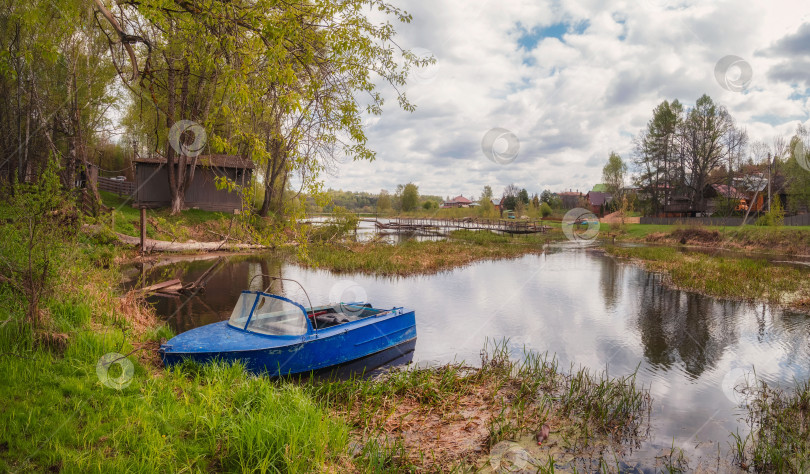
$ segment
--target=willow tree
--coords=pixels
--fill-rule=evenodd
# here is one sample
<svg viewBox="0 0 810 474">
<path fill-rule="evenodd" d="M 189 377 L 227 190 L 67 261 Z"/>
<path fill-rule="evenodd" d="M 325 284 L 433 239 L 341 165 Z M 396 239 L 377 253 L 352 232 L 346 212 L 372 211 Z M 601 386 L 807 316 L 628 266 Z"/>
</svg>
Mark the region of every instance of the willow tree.
<svg viewBox="0 0 810 474">
<path fill-rule="evenodd" d="M 303 152 L 330 143 L 337 130 L 348 130 L 354 142 L 361 145 L 354 156 L 369 159 L 374 156 L 364 150 L 365 140 L 359 127 L 361 109 L 354 94 L 365 91 L 373 98 L 367 110 L 378 112 L 383 101 L 374 84 L 380 75 L 394 86 L 404 85 L 406 67 L 395 62 L 391 39 L 395 33 L 391 24 L 375 25 L 365 15 L 373 8 L 404 22 L 411 17 L 380 0 L 316 1 L 237 0 L 226 2 L 151 0 L 117 4 L 115 11 L 100 0 L 94 0 L 103 16 L 121 78 L 138 99 L 139 106 L 148 101 L 156 118 L 153 133 L 156 151 L 166 156 L 173 214 L 182 209 L 186 189 L 193 178 L 195 159 L 178 152 L 167 139 L 169 129 L 181 119 L 203 124 L 209 138 L 208 146 L 212 152 L 249 153 L 267 175 L 269 162 L 272 201 L 278 179 L 297 167 L 316 175 L 323 163 L 318 158 L 326 155 Z M 403 95 L 398 94 L 401 107 L 412 109 Z"/>
<path fill-rule="evenodd" d="M 400 106 L 409 112 L 415 108 L 398 89 L 405 84 L 409 67 L 429 64 L 433 58 L 424 59 L 402 50 L 393 41 L 395 31 L 391 23 L 376 25 L 365 15 L 366 8 L 378 9 L 397 22 L 409 22 L 410 15 L 380 1 L 360 1 L 314 4 L 296 10 L 301 24 L 307 25 L 294 40 L 306 53 L 307 61 L 300 61 L 301 52 L 289 50 L 283 58 L 285 69 L 296 76 L 294 81 L 272 80 L 266 87 L 259 110 L 251 109 L 250 123 L 253 134 L 253 158 L 260 167 L 264 196 L 259 215 L 284 215 L 284 198 L 291 174 L 296 173 L 301 189 L 309 196 L 322 197 L 319 174 L 333 169 L 341 158 L 372 161 L 376 156 L 368 146 L 362 123 L 365 114 L 381 114 L 384 101 L 376 86 L 378 80 L 394 88 Z M 270 62 L 269 69 L 275 69 L 279 66 Z"/>
</svg>

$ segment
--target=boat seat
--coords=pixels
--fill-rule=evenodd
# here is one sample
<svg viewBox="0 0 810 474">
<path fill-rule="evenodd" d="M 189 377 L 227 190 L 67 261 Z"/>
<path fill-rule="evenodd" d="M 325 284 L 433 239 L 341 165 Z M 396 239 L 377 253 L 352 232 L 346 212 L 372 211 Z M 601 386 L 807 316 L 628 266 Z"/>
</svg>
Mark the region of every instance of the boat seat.
<svg viewBox="0 0 810 474">
<path fill-rule="evenodd" d="M 344 323 L 350 322 L 350 320 L 341 313 L 327 313 L 329 314 L 317 315 L 313 319 L 314 327 L 317 329 L 321 329 L 338 325 Z"/>
</svg>

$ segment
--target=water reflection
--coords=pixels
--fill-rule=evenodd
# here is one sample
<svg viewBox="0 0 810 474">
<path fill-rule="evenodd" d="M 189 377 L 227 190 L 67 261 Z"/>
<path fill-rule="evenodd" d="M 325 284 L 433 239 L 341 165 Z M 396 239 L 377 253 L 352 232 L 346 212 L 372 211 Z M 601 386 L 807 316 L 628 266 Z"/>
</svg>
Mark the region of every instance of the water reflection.
<svg viewBox="0 0 810 474">
<path fill-rule="evenodd" d="M 420 364 L 439 364 L 454 361 L 476 362 L 487 338 L 509 338 L 516 356 L 524 345 L 531 350 L 556 353 L 562 367 L 572 364 L 608 371 L 612 375 L 626 375 L 638 370 L 638 381 L 651 389 L 654 399 L 653 434 L 641 452 L 653 455 L 674 443 L 692 452 L 716 457 L 717 447 L 704 445 L 695 440 L 715 440 L 726 450 L 729 433 L 745 428 L 738 423 L 739 411 L 723 391 L 722 380 L 732 369 L 755 370 L 766 381 L 787 384 L 810 376 L 810 321 L 807 316 L 767 305 L 725 301 L 669 288 L 662 284 L 662 277 L 592 251 L 557 246 L 544 254 L 509 260 L 481 262 L 462 269 L 430 276 L 402 278 L 382 278 L 360 275 L 347 276 L 290 265 L 272 256 L 234 257 L 210 279 L 205 293 L 193 298 L 149 298 L 177 332 L 227 318 L 238 295 L 255 275 L 268 274 L 302 281 L 314 305 L 326 302 L 332 285 L 347 277 L 362 287 L 373 305 L 384 307 L 405 305 L 416 310 L 418 337 L 412 358 Z M 209 268 L 211 261 L 182 263 L 154 270 L 154 278 L 178 278 L 190 282 Z M 295 299 L 305 301 L 298 290 L 285 282 L 273 282 L 270 290 L 290 292 Z M 272 283 L 257 277 L 251 289 L 262 289 Z"/>
<path fill-rule="evenodd" d="M 645 358 L 652 364 L 667 368 L 678 362 L 682 363 L 685 371 L 693 378 L 699 377 L 707 368 L 711 368 L 726 348 L 738 340 L 733 316 L 743 310 L 743 303 L 717 300 L 693 293 L 669 289 L 663 285 L 661 275 L 643 272 L 635 272 L 640 303 L 636 312 Z"/>
</svg>

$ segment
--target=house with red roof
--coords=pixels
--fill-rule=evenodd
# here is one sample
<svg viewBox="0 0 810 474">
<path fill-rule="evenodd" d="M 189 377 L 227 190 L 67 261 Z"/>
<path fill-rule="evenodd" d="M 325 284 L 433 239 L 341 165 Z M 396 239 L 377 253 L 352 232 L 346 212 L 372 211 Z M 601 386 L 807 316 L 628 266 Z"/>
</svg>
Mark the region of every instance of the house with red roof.
<svg viewBox="0 0 810 474">
<path fill-rule="evenodd" d="M 464 208 L 469 207 L 472 203 L 471 199 L 465 198 L 462 194 L 448 201 L 443 202 L 439 208 Z"/>
</svg>

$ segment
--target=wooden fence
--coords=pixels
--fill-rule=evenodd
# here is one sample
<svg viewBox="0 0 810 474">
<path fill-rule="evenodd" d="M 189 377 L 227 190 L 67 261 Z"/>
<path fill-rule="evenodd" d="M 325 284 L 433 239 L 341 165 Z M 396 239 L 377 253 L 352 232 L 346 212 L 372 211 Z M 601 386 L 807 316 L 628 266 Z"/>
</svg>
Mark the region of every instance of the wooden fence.
<svg viewBox="0 0 810 474">
<path fill-rule="evenodd" d="M 129 196 L 133 195 L 135 188 L 134 182 L 124 181 L 101 177 L 98 177 L 97 183 L 98 189 L 112 192 L 120 196 Z"/>
</svg>

